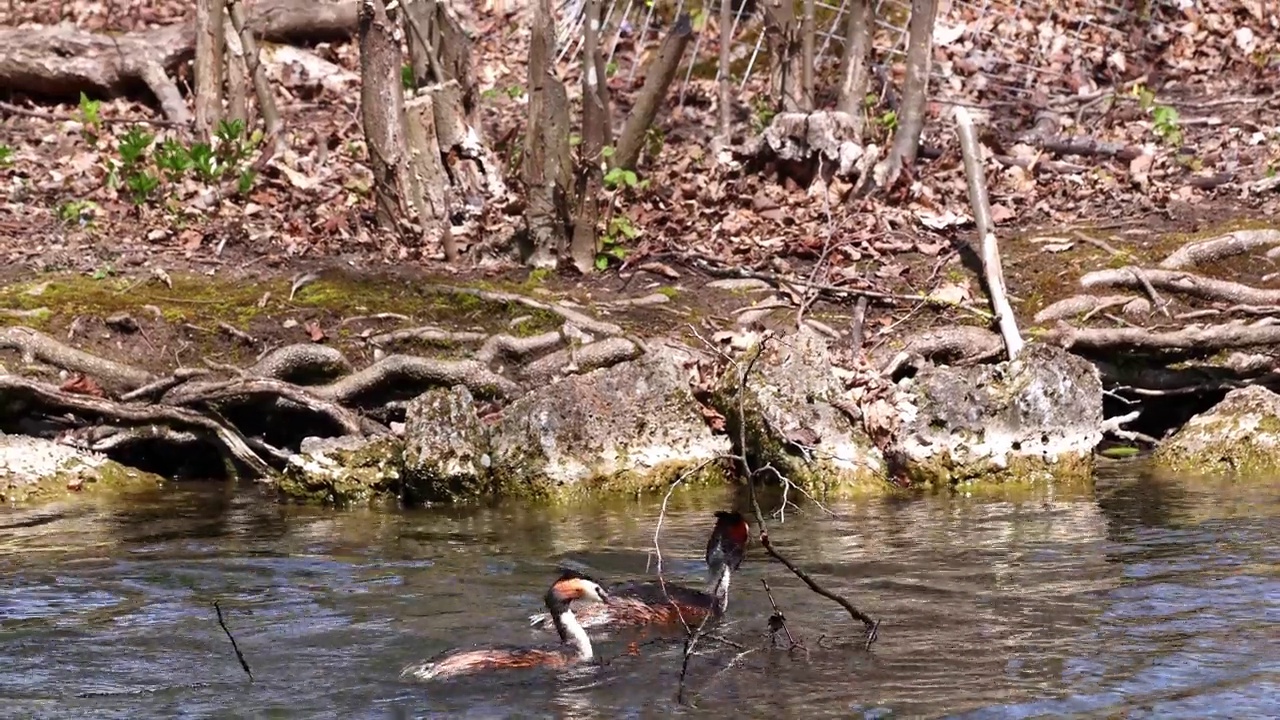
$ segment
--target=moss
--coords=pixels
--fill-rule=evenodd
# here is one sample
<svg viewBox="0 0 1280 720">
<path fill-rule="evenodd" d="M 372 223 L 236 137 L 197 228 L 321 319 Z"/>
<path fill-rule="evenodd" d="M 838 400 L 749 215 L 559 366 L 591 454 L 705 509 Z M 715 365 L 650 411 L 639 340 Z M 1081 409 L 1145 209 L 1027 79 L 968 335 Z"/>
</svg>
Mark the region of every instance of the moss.
<svg viewBox="0 0 1280 720">
<path fill-rule="evenodd" d="M 1152 456 L 1153 465 L 1161 469 L 1203 475 L 1257 476 L 1280 473 L 1280 457 L 1274 445 L 1268 442 L 1257 442 L 1261 438 L 1280 438 L 1280 418 L 1265 414 L 1256 417 L 1256 426 L 1242 436 L 1235 419 L 1224 418 L 1220 421 L 1201 424 L 1190 430 L 1200 437 L 1214 438 L 1214 442 L 1203 443 L 1197 450 L 1179 442 L 1178 435 L 1157 447 Z"/>
<path fill-rule="evenodd" d="M 366 504 L 377 500 L 400 496 L 403 446 L 398 438 L 385 438 L 370 442 L 352 450 L 330 449 L 323 453 L 328 462 L 312 459 L 300 460 L 289 466 L 276 482 L 276 490 L 285 499 L 306 504 L 333 505 L 343 507 Z"/>
<path fill-rule="evenodd" d="M 661 286 L 655 291 L 658 293 L 670 299 L 674 299 L 679 296 L 680 292 L 677 288 L 669 286 Z"/>
<path fill-rule="evenodd" d="M 909 463 L 904 469 L 906 476 L 915 484 L 933 488 L 978 485 L 1030 484 L 1050 482 L 1069 482 L 1092 479 L 1096 458 L 1090 453 L 1066 454 L 1051 463 L 1034 456 L 1011 456 L 1005 466 L 1000 466 L 987 457 L 968 462 L 956 462 L 948 453 L 940 453 L 929 461 Z"/>
<path fill-rule="evenodd" d="M 33 505 L 78 497 L 110 497 L 154 490 L 162 486 L 165 481 L 162 477 L 120 464 L 107 459 L 100 465 L 92 468 L 73 463 L 65 464 L 63 469 L 33 483 L 11 485 L 0 481 L 0 501 L 15 505 Z"/>
</svg>

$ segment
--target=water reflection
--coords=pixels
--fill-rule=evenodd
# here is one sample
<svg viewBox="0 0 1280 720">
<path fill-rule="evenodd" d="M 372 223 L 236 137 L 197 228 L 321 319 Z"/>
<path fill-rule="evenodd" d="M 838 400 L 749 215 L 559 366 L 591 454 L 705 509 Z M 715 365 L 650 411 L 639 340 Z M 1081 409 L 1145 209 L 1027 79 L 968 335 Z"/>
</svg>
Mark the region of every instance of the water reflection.
<svg viewBox="0 0 1280 720">
<path fill-rule="evenodd" d="M 558 674 L 541 670 L 424 686 L 398 681 L 399 668 L 459 644 L 545 642 L 527 623 L 558 564 L 578 564 L 608 582 L 647 575 L 659 499 L 621 500 L 595 505 L 470 507 L 402 512 L 329 510 L 273 504 L 245 489 L 218 484 L 172 486 L 146 499 L 0 513 L 0 638 L 7 662 L 0 666 L 0 717 L 509 717 L 602 718 L 735 713 L 774 717 L 921 717 L 1022 718 L 1078 714 L 1135 717 L 1263 717 L 1280 715 L 1280 549 L 1280 488 L 1274 484 L 1133 474 L 1100 476 L 1097 487 L 969 499 L 950 495 L 841 505 L 834 520 L 811 507 L 772 524 L 774 542 L 824 583 L 883 620 L 880 643 L 870 655 L 856 649 L 859 630 L 838 606 L 816 597 L 754 547 L 734 579 L 730 621 L 721 633 L 736 646 L 706 642 L 687 678 L 691 708 L 674 703 L 682 647 L 675 641 L 629 649 L 632 635 L 592 638 L 605 663 Z M 668 580 L 701 586 L 705 570 L 701 558 L 711 510 L 743 501 L 729 494 L 676 493 L 664 525 L 663 550 Z M 759 581 L 765 577 L 807 652 L 761 649 L 770 608 Z M 258 681 L 248 684 L 210 607 L 218 599 Z"/>
</svg>

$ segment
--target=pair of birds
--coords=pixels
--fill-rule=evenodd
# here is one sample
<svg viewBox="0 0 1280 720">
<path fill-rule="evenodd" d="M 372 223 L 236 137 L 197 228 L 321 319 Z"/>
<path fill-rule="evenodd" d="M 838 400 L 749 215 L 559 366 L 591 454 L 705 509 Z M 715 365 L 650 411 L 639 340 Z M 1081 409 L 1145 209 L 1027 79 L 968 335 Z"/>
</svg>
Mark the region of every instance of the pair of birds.
<svg viewBox="0 0 1280 720">
<path fill-rule="evenodd" d="M 556 629 L 561 641 L 560 646 L 511 648 L 490 647 L 448 652 L 429 661 L 404 668 L 402 677 L 424 680 L 442 679 L 492 670 L 541 666 L 561 667 L 592 660 L 594 651 L 585 628 L 683 624 L 694 628 L 708 616 L 721 617 L 727 609 L 730 577 L 743 560 L 749 539 L 749 525 L 739 512 L 717 511 L 715 524 L 708 539 L 705 558 L 708 565 L 708 589 L 703 591 L 685 586 L 650 581 L 624 584 L 609 591 L 590 576 L 568 569 L 551 585 L 544 599 L 548 611 L 531 616 L 531 625 L 541 629 Z M 578 607 L 581 618 L 573 610 L 577 600 L 594 603 Z"/>
</svg>

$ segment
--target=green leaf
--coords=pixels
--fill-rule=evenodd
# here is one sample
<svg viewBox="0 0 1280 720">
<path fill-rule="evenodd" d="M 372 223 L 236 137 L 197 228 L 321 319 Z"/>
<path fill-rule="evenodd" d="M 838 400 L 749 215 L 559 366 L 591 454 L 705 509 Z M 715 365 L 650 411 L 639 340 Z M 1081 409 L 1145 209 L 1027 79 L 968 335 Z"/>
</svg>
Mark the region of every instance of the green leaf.
<svg viewBox="0 0 1280 720">
<path fill-rule="evenodd" d="M 609 256 L 599 253 L 595 259 L 595 266 L 598 271 L 603 271 L 608 268 L 610 260 Z"/>
</svg>

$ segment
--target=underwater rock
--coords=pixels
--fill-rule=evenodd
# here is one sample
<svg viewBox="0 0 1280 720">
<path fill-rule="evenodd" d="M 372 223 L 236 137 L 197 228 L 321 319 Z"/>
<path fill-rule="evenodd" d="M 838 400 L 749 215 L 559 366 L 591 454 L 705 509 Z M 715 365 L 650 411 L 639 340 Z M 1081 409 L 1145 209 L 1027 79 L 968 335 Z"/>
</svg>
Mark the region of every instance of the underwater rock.
<svg viewBox="0 0 1280 720">
<path fill-rule="evenodd" d="M 398 495 L 400 490 L 402 444 L 399 438 L 388 436 L 369 438 L 344 436 L 333 438 L 309 437 L 303 440 L 297 453 L 290 455 L 284 471 L 277 481 L 276 488 L 285 498 L 304 502 L 337 505 L 366 503 L 382 495 Z"/>
<path fill-rule="evenodd" d="M 0 434 L 0 501 L 13 504 L 41 500 L 50 500 L 81 493 L 157 486 L 164 481 L 159 476 L 122 465 L 100 454 L 38 437 Z"/>
<path fill-rule="evenodd" d="M 739 412 L 738 369 L 730 368 L 722 376 L 712 398 L 716 409 L 727 418 L 730 437 L 736 440 L 740 423 L 746 422 L 747 455 L 755 468 L 771 465 L 801 488 L 826 492 L 842 492 L 884 489 L 885 459 L 861 427 L 833 404 L 844 398 L 844 384 L 835 371 L 835 361 L 827 338 L 805 325 L 795 333 L 767 343 L 763 353 L 755 363 L 742 398 L 742 419 Z M 766 483 L 778 480 L 767 475 L 762 478 Z"/>
<path fill-rule="evenodd" d="M 730 451 L 729 439 L 711 433 L 690 390 L 687 367 L 696 357 L 691 349 L 678 345 L 654 341 L 642 358 L 544 384 L 507 407 L 490 436 L 492 464 L 490 469 L 494 492 L 505 494 L 560 495 L 567 491 L 604 489 L 630 491 L 664 487 L 685 471 Z M 708 462 L 697 479 L 707 479 L 720 471 Z"/>
<path fill-rule="evenodd" d="M 488 469 L 490 465 L 488 432 L 478 415 L 473 396 L 464 386 L 432 389 L 412 400 L 407 407 L 404 433 L 403 484 L 405 495 L 411 500 L 466 500 L 485 493 L 489 490 Z"/>
<path fill-rule="evenodd" d="M 1232 390 L 1214 407 L 1193 417 L 1171 437 L 1158 447 L 1152 458 L 1153 464 L 1167 469 L 1205 474 L 1272 474 L 1280 470 L 1280 396 L 1264 387 L 1255 385 Z"/>
<path fill-rule="evenodd" d="M 1089 476 L 1093 469 L 1093 451 L 1102 438 L 1103 390 L 1098 370 L 1088 361 L 1054 346 L 1029 343 L 1016 361 L 955 367 L 928 365 L 898 385 L 907 402 L 887 451 L 896 468 L 914 483 L 951 484 L 969 481 L 1076 479 Z"/>
</svg>

